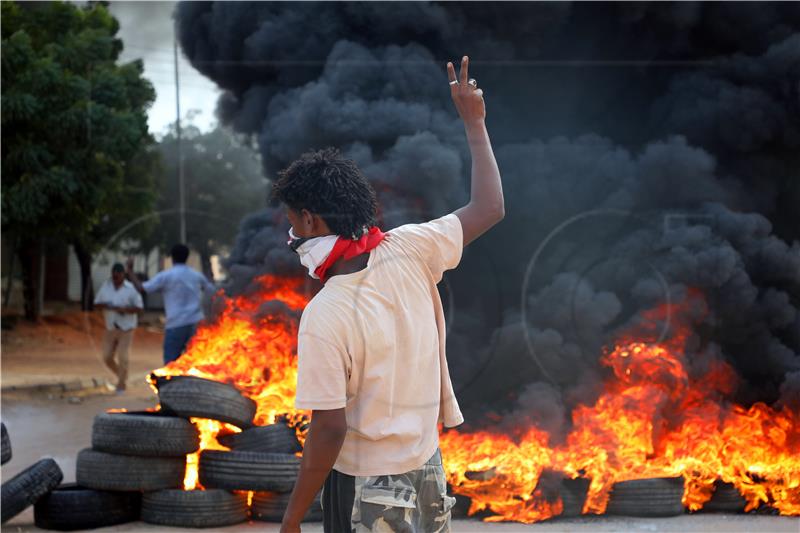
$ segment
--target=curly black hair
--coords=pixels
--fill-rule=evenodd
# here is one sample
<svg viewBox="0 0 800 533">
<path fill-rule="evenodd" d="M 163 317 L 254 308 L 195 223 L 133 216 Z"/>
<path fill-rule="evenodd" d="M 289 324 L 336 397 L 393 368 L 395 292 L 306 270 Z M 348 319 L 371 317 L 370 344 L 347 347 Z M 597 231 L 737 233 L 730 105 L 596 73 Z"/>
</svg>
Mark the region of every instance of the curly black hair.
<svg viewBox="0 0 800 533">
<path fill-rule="evenodd" d="M 311 213 L 320 215 L 334 234 L 355 239 L 362 237 L 365 229 L 376 224 L 377 201 L 374 190 L 354 161 L 343 158 L 339 150 L 330 147 L 317 151 L 310 151 L 303 154 L 286 168 L 280 172 L 272 190 L 272 197 L 296 211 L 306 209 Z"/>
</svg>

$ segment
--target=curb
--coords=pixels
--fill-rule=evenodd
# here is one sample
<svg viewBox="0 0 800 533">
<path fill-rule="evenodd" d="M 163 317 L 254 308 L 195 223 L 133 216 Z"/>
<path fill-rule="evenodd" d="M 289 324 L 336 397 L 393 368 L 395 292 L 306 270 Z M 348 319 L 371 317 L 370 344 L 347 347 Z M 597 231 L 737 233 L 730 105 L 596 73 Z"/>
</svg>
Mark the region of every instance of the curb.
<svg viewBox="0 0 800 533">
<path fill-rule="evenodd" d="M 93 389 L 108 389 L 110 385 L 109 381 L 104 378 L 78 378 L 70 380 L 59 382 L 38 383 L 4 386 L 0 388 L 0 393 L 31 393 L 54 394 L 73 393 Z"/>
</svg>

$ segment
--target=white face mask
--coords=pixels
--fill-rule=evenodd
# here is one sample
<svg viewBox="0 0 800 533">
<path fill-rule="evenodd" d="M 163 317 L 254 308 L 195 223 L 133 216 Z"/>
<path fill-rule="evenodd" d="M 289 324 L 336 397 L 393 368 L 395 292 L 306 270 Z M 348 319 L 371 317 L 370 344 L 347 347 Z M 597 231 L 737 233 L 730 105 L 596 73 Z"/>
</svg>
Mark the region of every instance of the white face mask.
<svg viewBox="0 0 800 533">
<path fill-rule="evenodd" d="M 307 239 L 294 249 L 298 253 L 301 264 L 305 266 L 308 270 L 309 276 L 315 279 L 319 279 L 315 272 L 318 267 L 327 259 L 338 239 L 337 235 L 327 235 Z M 291 247 L 293 242 L 299 239 L 293 232 L 292 228 L 289 229 L 289 239 L 288 243 Z"/>
</svg>

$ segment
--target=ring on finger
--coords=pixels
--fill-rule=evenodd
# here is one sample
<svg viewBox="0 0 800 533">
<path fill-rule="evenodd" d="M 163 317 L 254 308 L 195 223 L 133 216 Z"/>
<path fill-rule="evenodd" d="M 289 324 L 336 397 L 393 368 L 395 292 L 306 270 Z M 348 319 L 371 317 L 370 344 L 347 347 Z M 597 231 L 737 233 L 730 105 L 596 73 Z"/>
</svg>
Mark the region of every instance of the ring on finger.
<svg viewBox="0 0 800 533">
<path fill-rule="evenodd" d="M 474 88 L 477 88 L 477 83 L 476 79 L 472 78 L 470 78 L 468 82 L 468 84 Z"/>
<path fill-rule="evenodd" d="M 458 80 L 454 80 L 449 82 L 449 85 L 457 85 L 459 84 Z"/>
</svg>

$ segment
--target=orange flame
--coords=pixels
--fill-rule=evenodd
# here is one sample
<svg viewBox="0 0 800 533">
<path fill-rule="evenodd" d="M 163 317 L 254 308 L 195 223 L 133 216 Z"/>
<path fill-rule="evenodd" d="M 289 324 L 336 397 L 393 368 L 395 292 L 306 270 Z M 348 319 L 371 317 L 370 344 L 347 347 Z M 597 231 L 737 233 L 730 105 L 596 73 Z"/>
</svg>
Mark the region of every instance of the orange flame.
<svg viewBox="0 0 800 533">
<path fill-rule="evenodd" d="M 200 445 L 198 451 L 187 455 L 186 465 L 186 472 L 183 485 L 184 490 L 193 490 L 203 488 L 199 481 L 199 455 L 202 450 L 230 450 L 217 442 L 216 437 L 221 431 L 226 431 L 230 433 L 236 433 L 241 432 L 241 429 L 230 424 L 212 420 L 191 417 L 190 420 L 198 429 L 200 433 Z"/>
<path fill-rule="evenodd" d="M 470 514 L 489 510 L 488 521 L 536 522 L 562 513 L 563 501 L 546 499 L 537 485 L 544 468 L 563 472 L 566 478 L 585 477 L 591 481 L 583 513 L 604 513 L 611 488 L 615 482 L 652 477 L 683 476 L 685 480 L 684 506 L 697 511 L 710 499 L 716 480 L 732 483 L 746 499 L 748 511 L 766 503 L 786 515 L 800 515 L 800 418 L 800 414 L 759 403 L 747 408 L 726 402 L 736 385 L 736 373 L 725 363 L 710 356 L 703 365 L 689 365 L 684 355 L 691 330 L 686 317 L 690 308 L 702 308 L 699 294 L 693 291 L 682 305 L 657 307 L 645 314 L 640 324 L 603 353 L 601 360 L 609 374 L 594 404 L 576 406 L 571 415 L 572 427 L 563 442 L 551 443 L 549 434 L 537 428 L 521 428 L 514 436 L 498 429 L 464 433 L 453 430 L 442 433 L 440 439 L 448 480 L 455 492 L 471 497 Z M 223 310 L 216 322 L 201 326 L 182 358 L 153 373 L 160 376 L 190 375 L 231 383 L 257 403 L 256 424 L 265 425 L 285 416 L 303 440 L 309 413 L 293 409 L 297 370 L 296 363 L 297 316 L 309 299 L 300 293 L 302 280 L 265 276 L 257 280 L 261 288 L 253 295 L 225 300 Z M 201 431 L 201 449 L 226 449 L 215 440 L 220 431 L 240 431 L 232 425 L 192 418 Z M 186 490 L 197 487 L 197 453 L 187 457 Z M 668 340 L 658 339 L 655 329 L 669 317 L 672 322 Z M 265 310 L 265 301 L 278 304 Z"/>
<path fill-rule="evenodd" d="M 611 488 L 615 482 L 653 477 L 681 476 L 685 478 L 684 506 L 698 511 L 711 497 L 717 479 L 734 484 L 747 501 L 747 511 L 766 503 L 786 515 L 800 515 L 800 429 L 798 414 L 785 409 L 775 410 L 759 402 L 748 409 L 725 402 L 723 398 L 734 390 L 735 372 L 721 360 L 710 360 L 703 371 L 691 376 L 684 358 L 689 326 L 679 324 L 669 341 L 644 342 L 638 339 L 650 337 L 656 324 L 665 322 L 668 310 L 676 321 L 689 306 L 688 300 L 682 309 L 663 306 L 646 313 L 636 337 L 623 337 L 600 361 L 613 372 L 593 406 L 579 405 L 572 411 L 572 429 L 563 444 L 548 449 L 547 439 L 530 431 L 517 443 L 498 433 L 482 432 L 477 440 L 473 434 L 445 433 L 441 441 L 449 481 L 456 492 L 473 498 L 470 514 L 486 508 L 497 514 L 496 519 L 532 522 L 557 514 L 558 510 L 543 505 L 531 510 L 526 504 L 534 495 L 538 477 L 544 467 L 562 471 L 568 477 L 587 477 L 591 481 L 583 513 L 604 513 Z M 463 472 L 476 468 L 497 467 L 504 477 L 485 481 L 464 481 Z M 512 456 L 516 471 L 499 467 L 508 464 Z M 539 446 L 543 447 L 535 454 L 528 449 Z M 516 499 L 518 503 L 511 509 L 507 503 Z"/>
<path fill-rule="evenodd" d="M 301 280 L 269 276 L 262 276 L 256 280 L 260 289 L 253 294 L 223 300 L 224 307 L 214 323 L 201 325 L 180 358 L 153 372 L 157 376 L 189 375 L 232 384 L 258 404 L 254 419 L 255 425 L 267 425 L 275 422 L 277 417 L 284 415 L 297 430 L 299 436 L 304 436 L 304 423 L 308 418 L 308 413 L 293 409 L 297 371 L 296 360 L 297 321 L 291 318 L 292 311 L 299 314 L 309 299 L 299 293 Z M 237 432 L 242 430 L 232 425 L 209 420 L 193 419 L 201 433 L 200 451 L 207 449 L 228 450 L 216 441 L 216 436 L 223 430 Z M 199 487 L 197 465 L 199 453 L 188 455 L 184 489 L 189 490 Z M 277 302 L 274 310 L 263 310 L 265 302 Z"/>
<path fill-rule="evenodd" d="M 530 428 L 518 443 L 506 435 L 481 431 L 464 435 L 452 430 L 441 434 L 440 442 L 449 482 L 456 488 L 456 492 L 470 496 L 471 500 L 469 515 L 489 508 L 498 515 L 488 517 L 487 521 L 509 520 L 527 522 L 544 520 L 562 512 L 562 501 L 547 502 L 535 491 L 541 471 L 553 461 L 553 451 L 547 446 L 548 438 L 547 434 L 535 428 Z M 470 476 L 473 471 L 484 475 Z"/>
</svg>

